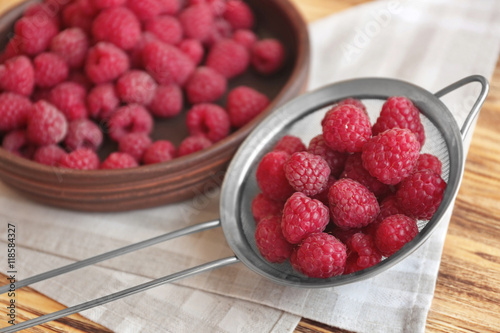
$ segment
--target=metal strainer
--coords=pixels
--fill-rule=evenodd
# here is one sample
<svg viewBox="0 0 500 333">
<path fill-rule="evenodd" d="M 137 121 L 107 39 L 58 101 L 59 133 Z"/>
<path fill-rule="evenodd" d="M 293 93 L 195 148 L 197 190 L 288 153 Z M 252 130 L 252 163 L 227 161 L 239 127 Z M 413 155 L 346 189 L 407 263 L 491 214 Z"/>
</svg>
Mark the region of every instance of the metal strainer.
<svg viewBox="0 0 500 333">
<path fill-rule="evenodd" d="M 276 110 L 253 131 L 241 146 L 231 162 L 222 185 L 220 212 L 220 221 L 212 221 L 193 226 L 90 258 L 16 283 L 17 288 L 37 282 L 86 266 L 171 239 L 192 233 L 222 226 L 225 237 L 236 256 L 221 259 L 154 280 L 116 293 L 12 326 L 0 330 L 2 332 L 13 332 L 40 324 L 97 306 L 150 288 L 231 264 L 241 262 L 257 273 L 279 284 L 291 286 L 309 288 L 332 287 L 354 282 L 371 277 L 389 268 L 413 252 L 425 242 L 452 206 L 460 185 L 464 170 L 465 158 L 463 140 L 479 112 L 488 92 L 488 82 L 483 76 L 474 75 L 463 79 L 433 94 L 415 85 L 399 80 L 379 78 L 364 78 L 335 83 L 298 97 Z M 391 96 L 405 96 L 412 100 L 422 112 L 421 116 L 426 132 L 427 139 L 422 151 L 434 154 L 443 162 L 443 179 L 448 183 L 441 205 L 429 222 L 419 221 L 419 234 L 399 251 L 373 267 L 347 275 L 323 279 L 305 277 L 292 269 L 289 263 L 279 264 L 271 264 L 261 257 L 254 241 L 255 224 L 251 210 L 251 201 L 258 192 L 255 176 L 256 167 L 263 155 L 285 134 L 295 134 L 307 142 L 314 136 L 320 133 L 320 121 L 329 106 L 340 100 L 349 97 L 361 99 L 367 103 L 380 103 Z M 480 94 L 460 129 L 453 115 L 439 98 L 471 82 L 479 82 L 481 86 Z M 7 292 L 10 286 L 4 286 L 0 288 L 1 293 Z M 376 120 L 376 114 L 369 114 L 372 121 Z"/>
</svg>

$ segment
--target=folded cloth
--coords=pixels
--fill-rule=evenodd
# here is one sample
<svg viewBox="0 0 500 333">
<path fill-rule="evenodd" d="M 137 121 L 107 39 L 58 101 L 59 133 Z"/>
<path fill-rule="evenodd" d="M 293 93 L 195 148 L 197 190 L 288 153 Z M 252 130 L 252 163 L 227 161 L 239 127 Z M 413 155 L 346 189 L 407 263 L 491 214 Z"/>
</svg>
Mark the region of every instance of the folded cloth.
<svg viewBox="0 0 500 333">
<path fill-rule="evenodd" d="M 451 212 L 451 206 L 445 219 L 421 248 L 400 263 L 373 278 L 341 287 L 324 289 L 303 289 L 280 286 L 254 273 L 241 263 L 161 287 L 83 312 L 85 316 L 117 332 L 291 332 L 302 317 L 357 332 L 423 332 L 433 295 L 444 241 Z M 468 75 L 479 74 L 491 78 L 499 52 L 500 26 L 496 19 L 500 14 L 500 3 L 494 0 L 484 0 L 479 3 L 465 0 L 421 0 L 417 1 L 379 1 L 362 5 L 310 24 L 312 65 L 309 88 L 313 89 L 335 81 L 358 77 L 378 76 L 391 77 L 409 81 L 431 91 L 436 91 Z M 18 278 L 22 279 L 72 262 L 190 225 L 218 217 L 219 193 L 214 191 L 179 204 L 125 213 L 82 213 L 44 206 L 28 200 L 0 183 L 0 217 L 16 225 L 18 253 Z M 220 228 L 174 240 L 34 285 L 35 289 L 68 306 L 77 304 L 155 278 L 211 260 L 232 254 Z M 465 118 L 477 94 L 477 86 L 463 88 L 444 99 L 460 124 Z M 5 234 L 0 239 L 5 244 Z"/>
</svg>

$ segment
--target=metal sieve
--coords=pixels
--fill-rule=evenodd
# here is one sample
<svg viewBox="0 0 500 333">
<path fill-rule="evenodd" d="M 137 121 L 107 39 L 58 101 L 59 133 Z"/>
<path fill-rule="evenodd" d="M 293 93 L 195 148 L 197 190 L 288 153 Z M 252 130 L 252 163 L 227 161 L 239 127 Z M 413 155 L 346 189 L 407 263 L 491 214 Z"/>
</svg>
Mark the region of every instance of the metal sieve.
<svg viewBox="0 0 500 333">
<path fill-rule="evenodd" d="M 281 285 L 310 288 L 332 287 L 359 281 L 373 276 L 389 268 L 409 255 L 424 243 L 442 220 L 446 212 L 451 209 L 463 176 L 465 160 L 463 140 L 477 116 L 488 92 L 489 86 L 487 80 L 481 76 L 475 75 L 464 78 L 433 94 L 422 88 L 400 80 L 380 78 L 362 78 L 332 84 L 298 97 L 276 110 L 261 123 L 248 137 L 240 147 L 227 170 L 221 191 L 220 220 L 203 223 L 176 231 L 109 252 L 20 281 L 15 283 L 18 288 L 37 282 L 83 267 L 181 236 L 222 226 L 225 237 L 235 255 L 214 261 L 151 281 L 125 290 L 46 315 L 0 330 L 0 332 L 13 332 L 50 321 L 103 304 L 167 283 L 231 264 L 241 262 L 255 272 Z M 421 118 L 425 128 L 427 140 L 421 151 L 434 154 L 443 162 L 443 179 L 448 183 L 441 205 L 430 221 L 419 221 L 419 234 L 398 252 L 374 266 L 351 274 L 324 279 L 309 278 L 294 271 L 289 263 L 271 264 L 261 257 L 254 241 L 255 224 L 251 210 L 251 200 L 259 192 L 255 176 L 256 167 L 263 155 L 285 134 L 294 134 L 306 141 L 321 132 L 320 122 L 328 107 L 338 101 L 348 97 L 362 99 L 370 107 L 369 103 L 380 103 L 391 96 L 407 96 L 421 111 Z M 471 82 L 480 82 L 481 90 L 461 128 L 451 112 L 439 98 Z M 0 292 L 8 292 L 9 286 L 2 286 Z M 374 112 L 369 115 L 373 122 L 377 116 Z"/>
</svg>

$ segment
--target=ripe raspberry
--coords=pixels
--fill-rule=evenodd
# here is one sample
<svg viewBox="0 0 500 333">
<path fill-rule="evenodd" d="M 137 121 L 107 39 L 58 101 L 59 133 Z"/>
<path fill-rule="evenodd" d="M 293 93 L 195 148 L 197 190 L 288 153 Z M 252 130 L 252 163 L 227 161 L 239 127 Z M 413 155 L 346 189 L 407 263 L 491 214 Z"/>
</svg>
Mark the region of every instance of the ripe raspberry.
<svg viewBox="0 0 500 333">
<path fill-rule="evenodd" d="M 233 28 L 233 30 L 242 29 L 250 29 L 253 27 L 255 19 L 252 11 L 248 5 L 242 1 L 238 0 L 230 0 L 226 2 L 226 7 L 223 16 L 231 25 Z"/>
<path fill-rule="evenodd" d="M 191 154 L 207 148 L 211 146 L 212 142 L 204 136 L 199 135 L 197 136 L 189 136 L 182 141 L 179 146 L 178 151 L 178 155 L 179 157 Z"/>
<path fill-rule="evenodd" d="M 153 34 L 161 41 L 168 44 L 176 45 L 182 41 L 183 35 L 182 27 L 179 21 L 174 17 L 165 15 L 153 18 L 145 23 L 145 30 Z"/>
<path fill-rule="evenodd" d="M 135 104 L 129 104 L 131 105 L 124 106 L 116 110 L 110 118 L 108 123 L 109 131 L 109 135 L 112 140 L 119 141 L 124 136 L 129 133 L 139 133 L 150 134 L 153 127 L 153 119 L 147 110 L 142 106 Z"/>
<path fill-rule="evenodd" d="M 71 28 L 80 28 L 86 33 L 90 35 L 93 21 L 94 17 L 94 13 L 89 12 L 89 8 L 85 9 L 86 5 L 83 3 L 89 0 L 82 1 L 75 1 L 71 3 L 64 7 L 62 11 L 62 20 L 65 26 Z"/>
<path fill-rule="evenodd" d="M 357 264 L 357 260 L 359 259 L 359 255 L 355 253 L 351 252 L 348 256 L 346 260 L 346 263 L 345 268 L 343 274 L 344 275 L 352 274 L 353 273 L 361 270 L 364 268 L 359 267 Z"/>
<path fill-rule="evenodd" d="M 133 68 L 140 69 L 144 69 L 143 53 L 145 46 L 154 41 L 159 41 L 158 37 L 152 33 L 147 31 L 142 33 L 140 39 L 136 44 L 133 49 L 128 52 L 130 60 L 131 66 Z"/>
<path fill-rule="evenodd" d="M 39 20 L 35 15 L 30 17 L 23 17 L 16 22 L 14 28 L 15 35 L 19 37 L 19 49 L 21 53 L 34 56 L 47 50 L 53 37 L 57 35 L 58 31 L 58 25 L 51 20 Z"/>
<path fill-rule="evenodd" d="M 87 36 L 83 30 L 79 28 L 69 28 L 62 31 L 52 39 L 50 47 L 52 52 L 62 57 L 67 63 L 70 68 L 79 68 L 83 66 L 89 47 L 89 41 Z"/>
<path fill-rule="evenodd" d="M 347 243 L 349 239 L 351 239 L 353 235 L 359 232 L 362 232 L 363 229 L 359 228 L 355 228 L 345 229 L 340 228 L 333 223 L 330 223 L 324 231 L 332 235 L 340 241 L 345 244 Z"/>
<path fill-rule="evenodd" d="M 337 103 L 337 105 L 341 106 L 342 105 L 353 105 L 357 107 L 363 111 L 367 114 L 366 106 L 359 100 L 357 99 L 351 98 L 347 98 L 343 100 L 342 100 Z"/>
<path fill-rule="evenodd" d="M 58 166 L 61 158 L 67 154 L 60 146 L 54 144 L 38 147 L 34 154 L 33 159 L 38 163 L 50 166 Z"/>
<path fill-rule="evenodd" d="M 162 7 L 162 14 L 173 15 L 177 15 L 181 8 L 181 1 L 179 0 L 159 0 L 160 3 Z"/>
<path fill-rule="evenodd" d="M 196 39 L 203 42 L 208 36 L 214 23 L 214 17 L 210 7 L 204 4 L 200 4 L 198 5 L 190 6 L 185 9 L 179 14 L 178 18 L 182 26 L 184 33 L 185 38 L 192 39 Z"/>
<path fill-rule="evenodd" d="M 345 245 L 333 236 L 325 233 L 316 233 L 305 238 L 296 250 L 293 268 L 310 277 L 317 278 L 328 278 L 342 274 L 344 270 L 347 256 Z"/>
<path fill-rule="evenodd" d="M 0 131 L 9 131 L 22 128 L 26 125 L 29 113 L 31 112 L 32 104 L 28 98 L 14 93 L 6 92 L 0 94 Z"/>
<path fill-rule="evenodd" d="M 129 59 L 126 53 L 112 44 L 104 42 L 99 42 L 89 50 L 86 61 L 85 71 L 90 80 L 96 84 L 104 83 L 115 80 L 129 69 L 130 65 Z"/>
<path fill-rule="evenodd" d="M 182 111 L 183 105 L 183 96 L 181 88 L 175 84 L 168 85 L 161 85 L 157 87 L 155 94 L 152 101 L 149 106 L 149 110 L 150 110 L 152 114 L 158 117 L 166 118 L 173 117 L 177 115 Z"/>
<path fill-rule="evenodd" d="M 418 159 L 420 146 L 415 135 L 410 130 L 406 129 L 392 128 L 370 139 L 363 148 L 362 157 L 364 167 L 369 173 L 380 181 L 385 184 L 394 185 L 398 183 L 409 175 L 413 169 Z"/>
<path fill-rule="evenodd" d="M 330 168 L 332 176 L 337 177 L 341 174 L 344 169 L 345 162 L 348 156 L 346 153 L 342 153 L 331 149 L 326 143 L 322 134 L 321 134 L 311 139 L 307 151 L 312 154 L 317 155 L 323 158 L 328 164 Z"/>
<path fill-rule="evenodd" d="M 84 170 L 92 170 L 99 169 L 100 163 L 99 159 L 97 155 L 93 150 L 86 148 L 80 148 L 68 154 L 61 157 L 59 164 L 60 167 L 75 169 Z"/>
<path fill-rule="evenodd" d="M 327 184 L 321 192 L 311 197 L 312 198 L 320 201 L 327 206 L 329 206 L 329 202 L 328 197 L 329 189 L 337 180 L 335 177 L 330 175 L 330 176 L 328 179 Z"/>
<path fill-rule="evenodd" d="M 227 82 L 226 78 L 214 70 L 208 67 L 198 67 L 187 82 L 185 88 L 188 101 L 192 104 L 213 102 L 219 99 L 225 92 L 227 88 Z"/>
<path fill-rule="evenodd" d="M 70 122 L 68 126 L 68 132 L 64 141 L 66 147 L 69 151 L 73 151 L 80 148 L 88 148 L 92 150 L 97 151 L 101 144 L 103 140 L 103 136 L 102 132 L 98 126 L 93 122 L 87 119 L 77 119 Z"/>
<path fill-rule="evenodd" d="M 267 75 L 272 74 L 276 72 L 281 69 L 284 63 L 285 59 L 285 51 L 283 46 L 279 40 L 275 39 L 262 39 L 264 40 L 257 41 L 252 48 L 251 61 L 254 68 L 261 74 Z"/>
<path fill-rule="evenodd" d="M 135 103 L 143 105 L 147 105 L 150 104 L 155 95 L 157 85 L 153 78 L 146 72 L 139 70 L 130 70 L 121 76 L 116 83 L 116 91 L 118 95 L 123 102 L 128 104 Z"/>
<path fill-rule="evenodd" d="M 373 223 L 379 223 L 386 218 L 390 216 L 400 214 L 404 214 L 403 210 L 402 210 L 397 201 L 397 198 L 395 194 L 387 197 L 383 199 L 380 205 L 380 212 L 375 222 Z"/>
<path fill-rule="evenodd" d="M 140 20 L 145 21 L 152 19 L 159 15 L 163 9 L 162 5 L 159 0 L 134 0 L 127 2 L 127 6 Z"/>
<path fill-rule="evenodd" d="M 140 162 L 146 150 L 152 143 L 152 141 L 148 134 L 142 133 L 130 133 L 123 136 L 119 141 L 119 151 L 126 153 L 133 157 L 136 161 Z"/>
<path fill-rule="evenodd" d="M 379 213 L 380 208 L 375 196 L 366 187 L 355 181 L 347 178 L 338 181 L 331 186 L 329 192 L 329 200 L 331 216 L 334 223 L 341 228 L 345 229 L 350 228 L 361 228 L 373 222 Z"/>
<path fill-rule="evenodd" d="M 285 175 L 290 184 L 296 191 L 300 191 L 306 195 L 311 196 L 321 193 L 327 185 L 330 173 L 330 170 L 326 161 L 319 156 L 311 154 L 307 152 L 296 152 L 289 158 L 284 167 Z"/>
<path fill-rule="evenodd" d="M 33 93 L 35 81 L 35 74 L 33 65 L 28 57 L 24 56 L 18 56 L 7 60 L 4 65 L 0 65 L 0 90 L 11 92 L 26 96 L 29 96 Z"/>
<path fill-rule="evenodd" d="M 106 8 L 116 7 L 124 5 L 127 1 L 128 0 L 90 0 L 91 3 L 93 7 L 99 10 L 108 9 Z"/>
<path fill-rule="evenodd" d="M 20 36 L 18 36 L 14 35 L 8 42 L 5 48 L 1 53 L 0 51 L 0 64 L 1 64 L 10 59 L 14 57 L 22 54 L 21 45 L 22 41 Z"/>
<path fill-rule="evenodd" d="M 88 113 L 86 105 L 86 92 L 84 87 L 76 83 L 70 82 L 62 82 L 52 89 L 49 95 L 49 102 L 57 108 L 64 114 L 68 121 L 87 117 Z"/>
<path fill-rule="evenodd" d="M 241 45 L 230 39 L 225 39 L 216 43 L 210 50 L 207 56 L 206 62 L 206 66 L 210 67 L 217 71 L 227 78 L 230 79 L 243 73 L 248 67 L 250 60 L 249 52 Z"/>
<path fill-rule="evenodd" d="M 281 263 L 288 259 L 292 253 L 293 249 L 293 245 L 287 242 L 282 233 L 281 228 L 281 218 L 278 216 L 270 216 L 262 219 L 258 224 L 256 228 L 255 235 L 256 244 L 261 255 L 268 261 L 274 263 Z"/>
<path fill-rule="evenodd" d="M 101 11 L 92 24 L 92 34 L 96 41 L 108 42 L 112 43 L 122 50 L 131 50 L 139 40 L 141 35 L 141 26 L 139 21 L 132 11 L 124 7 L 114 7 Z M 128 2 L 133 3 L 138 2 L 138 0 Z"/>
<path fill-rule="evenodd" d="M 228 136 L 230 129 L 230 125 L 229 118 L 225 110 L 219 106 L 214 104 L 202 103 L 204 104 L 198 104 L 192 107 L 187 113 L 186 120 L 187 127 L 191 136 L 201 135 L 206 137 L 213 143 L 217 142 Z"/>
<path fill-rule="evenodd" d="M 227 97 L 226 107 L 233 127 L 238 128 L 242 127 L 248 123 L 259 114 L 266 109 L 270 102 L 267 96 L 249 87 L 243 86 L 239 86 L 230 91 Z"/>
<path fill-rule="evenodd" d="M 175 47 L 158 41 L 146 44 L 143 50 L 143 59 L 145 68 L 156 80 L 159 84 L 166 85 L 174 83 L 182 86 L 193 72 L 195 68 L 194 64 L 188 56 Z"/>
<path fill-rule="evenodd" d="M 401 214 L 397 214 L 388 217 L 382 221 L 377 230 L 375 236 L 375 244 L 384 257 L 389 257 L 403 247 L 407 243 L 413 239 L 418 233 L 418 229 L 416 220 Z"/>
<path fill-rule="evenodd" d="M 58 143 L 63 140 L 66 135 L 68 127 L 68 124 L 64 115 L 53 105 L 43 100 L 42 100 L 35 103 L 28 117 L 27 136 L 30 142 L 40 146 L 54 144 Z"/>
<path fill-rule="evenodd" d="M 390 188 L 388 185 L 384 184 L 374 177 L 363 167 L 363 163 L 361 153 L 356 153 L 349 156 L 346 161 L 344 169 L 340 177 L 343 178 L 349 178 L 358 182 L 366 187 L 377 197 L 382 196 L 390 192 Z"/>
<path fill-rule="evenodd" d="M 264 195 L 276 201 L 286 201 L 294 192 L 294 190 L 289 183 L 285 175 L 284 166 L 290 155 L 282 151 L 273 151 L 264 155 L 257 168 L 256 177 L 258 185 Z"/>
<path fill-rule="evenodd" d="M 281 216 L 283 208 L 283 203 L 269 199 L 264 194 L 260 193 L 252 200 L 251 208 L 254 219 L 257 224 L 262 219 L 269 216 Z"/>
<path fill-rule="evenodd" d="M 231 38 L 232 36 L 232 28 L 230 24 L 225 20 L 221 18 L 215 19 L 208 37 L 204 40 L 204 44 L 209 48 L 210 48 L 221 40 Z"/>
<path fill-rule="evenodd" d="M 408 216 L 418 219 L 430 220 L 438 208 L 442 200 L 444 192 L 447 186 L 445 181 L 437 174 L 430 170 L 423 170 L 412 174 L 402 181 L 398 190 L 396 193 L 397 200 L 399 205 Z"/>
<path fill-rule="evenodd" d="M 120 101 L 117 95 L 115 88 L 113 84 L 109 83 L 110 84 L 103 84 L 97 85 L 88 93 L 87 100 L 88 110 L 91 117 L 97 119 L 107 119 L 115 112 L 119 105 Z"/>
<path fill-rule="evenodd" d="M 283 215 L 281 225 L 283 235 L 288 242 L 294 244 L 298 244 L 305 238 L 311 234 L 323 231 L 330 220 L 328 208 L 319 201 L 310 198 L 300 192 L 296 192 L 287 200 L 283 209 Z"/>
<path fill-rule="evenodd" d="M 3 139 L 2 144 L 3 149 L 12 153 L 18 156 L 26 158 L 31 159 L 36 148 L 33 144 L 28 141 L 26 135 L 26 130 L 14 130 L 5 135 Z"/>
<path fill-rule="evenodd" d="M 63 58 L 58 55 L 54 53 L 46 52 L 47 53 L 42 53 L 37 56 L 36 57 L 33 62 L 35 74 L 35 84 L 39 87 L 45 88 L 49 88 L 54 86 L 64 81 L 68 78 L 69 72 L 68 66 Z"/>
<path fill-rule="evenodd" d="M 47 1 L 43 3 L 35 3 L 31 5 L 24 11 L 23 16 L 26 17 L 36 17 L 37 22 L 42 22 L 45 20 L 50 20 L 59 28 L 61 24 L 59 15 L 60 13 L 60 6 L 56 6 L 55 1 Z"/>
<path fill-rule="evenodd" d="M 409 129 L 415 134 L 421 146 L 423 146 L 425 139 L 425 135 L 423 126 L 420 120 L 420 112 L 408 98 L 404 97 L 390 97 L 384 104 L 380 114 L 376 122 L 373 126 L 373 135 L 377 135 L 389 129 L 396 128 Z"/>
<path fill-rule="evenodd" d="M 195 39 L 185 39 L 179 43 L 178 48 L 183 52 L 192 60 L 195 65 L 199 65 L 201 62 L 204 56 L 205 51 L 201 42 Z"/>
<path fill-rule="evenodd" d="M 439 175 L 443 174 L 442 173 L 442 164 L 440 160 L 435 156 L 430 154 L 420 154 L 416 164 L 413 170 L 413 172 L 422 171 L 427 169 L 432 171 Z"/>
<path fill-rule="evenodd" d="M 275 151 L 282 151 L 286 152 L 291 155 L 297 152 L 301 152 L 306 150 L 306 148 L 304 144 L 301 139 L 295 136 L 289 135 L 285 135 L 276 143 L 272 150 Z"/>
<path fill-rule="evenodd" d="M 331 149 L 341 152 L 348 152 L 353 153 L 361 151 L 364 145 L 370 138 L 372 134 L 371 125 L 369 119 L 363 111 L 357 107 L 352 105 L 342 105 L 333 107 L 326 115 L 322 124 L 324 140 Z"/>
<path fill-rule="evenodd" d="M 164 140 L 158 140 L 147 147 L 143 155 L 142 160 L 144 164 L 151 164 L 165 162 L 175 158 L 176 154 L 176 149 L 174 145 L 170 141 Z"/>
<path fill-rule="evenodd" d="M 137 167 L 138 165 L 137 161 L 130 155 L 126 153 L 120 152 L 113 152 L 104 160 L 100 167 L 102 169 L 117 169 L 130 168 Z"/>
<path fill-rule="evenodd" d="M 240 29 L 235 31 L 232 38 L 236 42 L 243 46 L 248 50 L 252 50 L 253 46 L 254 46 L 258 39 L 256 35 L 253 31 L 245 29 Z"/>
<path fill-rule="evenodd" d="M 198 5 L 201 4 L 205 4 L 209 5 L 212 11 L 215 16 L 220 16 L 224 13 L 226 6 L 226 0 L 188 0 L 188 6 Z"/>
<path fill-rule="evenodd" d="M 373 236 L 364 234 L 360 232 L 353 235 L 346 243 L 348 249 L 357 255 L 356 267 L 363 269 L 370 267 L 380 262 L 382 258 L 381 254 L 375 245 L 375 242 Z"/>
</svg>

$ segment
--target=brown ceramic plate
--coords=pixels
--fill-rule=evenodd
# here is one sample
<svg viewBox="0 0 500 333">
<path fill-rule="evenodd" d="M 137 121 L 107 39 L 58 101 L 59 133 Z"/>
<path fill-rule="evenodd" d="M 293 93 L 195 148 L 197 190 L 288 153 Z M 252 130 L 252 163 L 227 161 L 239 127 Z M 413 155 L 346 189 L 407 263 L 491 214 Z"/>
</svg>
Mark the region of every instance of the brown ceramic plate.
<svg viewBox="0 0 500 333">
<path fill-rule="evenodd" d="M 309 42 L 306 24 L 294 6 L 288 0 L 247 0 L 257 18 L 257 34 L 261 37 L 273 37 L 281 40 L 287 50 L 287 64 L 278 74 L 268 77 L 259 76 L 251 70 L 239 77 L 230 81 L 229 88 L 244 84 L 253 87 L 267 95 L 272 101 L 270 106 L 250 123 L 208 149 L 167 162 L 129 169 L 84 171 L 45 166 L 14 155 L 0 148 L 0 178 L 7 184 L 31 198 L 46 204 L 72 209 L 90 211 L 120 211 L 151 207 L 187 199 L 203 192 L 212 190 L 221 184 L 227 164 L 242 141 L 257 124 L 276 107 L 283 104 L 304 90 L 309 70 Z M 153 140 L 164 138 L 171 140 L 178 144 L 188 133 L 184 125 L 185 113 L 171 120 L 155 120 L 155 130 L 152 135 Z M 5 45 L 7 39 L 11 36 L 14 21 L 20 17 L 27 3 L 14 8 L 0 17 L 0 46 Z M 101 150 L 104 157 L 110 150 L 117 149 L 109 141 Z M 220 103 L 225 105 L 225 96 Z"/>
</svg>

